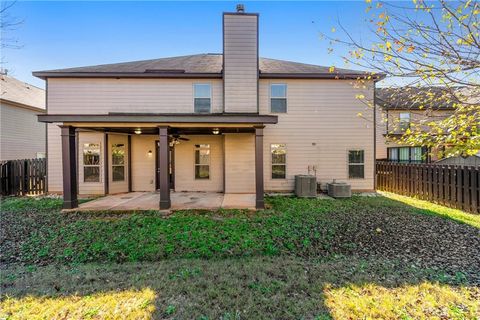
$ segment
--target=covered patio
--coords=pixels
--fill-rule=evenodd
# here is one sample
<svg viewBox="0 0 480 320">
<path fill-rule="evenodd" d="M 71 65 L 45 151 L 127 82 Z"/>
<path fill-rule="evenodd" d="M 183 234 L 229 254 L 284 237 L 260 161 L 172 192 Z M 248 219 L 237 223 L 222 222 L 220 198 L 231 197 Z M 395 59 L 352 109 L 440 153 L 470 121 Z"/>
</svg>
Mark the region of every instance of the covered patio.
<svg viewBox="0 0 480 320">
<path fill-rule="evenodd" d="M 221 208 L 228 209 L 255 209 L 255 194 L 228 194 L 213 192 L 171 192 L 170 198 L 171 200 L 170 210 L 199 209 L 203 209 L 216 210 Z M 159 206 L 159 192 L 131 192 L 122 194 L 108 195 L 82 204 L 74 211 L 97 211 L 101 210 L 118 211 L 141 210 L 158 210 Z"/>
<path fill-rule="evenodd" d="M 61 129 L 64 209 L 73 209 L 78 207 L 77 194 L 101 194 L 106 196 L 79 207 L 100 210 L 171 209 L 264 208 L 263 135 L 265 124 L 277 124 L 277 116 L 252 114 L 152 114 L 110 113 L 105 115 L 39 115 L 39 121 L 58 124 Z M 91 175 L 90 163 L 84 162 L 90 158 L 88 147 L 95 146 L 94 178 L 93 182 L 86 178 L 86 168 Z M 122 160 L 120 168 L 113 167 L 113 147 L 122 146 Z M 142 137 L 149 138 L 147 150 L 140 150 L 140 143 L 135 143 Z M 113 180 L 113 169 L 121 169 L 121 184 Z M 203 172 L 192 174 L 190 170 L 204 170 L 204 166 L 213 171 L 203 176 Z M 139 158 L 144 156 L 150 159 L 148 163 Z M 208 156 L 206 161 L 198 156 L 204 154 Z M 174 153 L 181 153 L 176 162 Z M 82 155 L 79 146 L 84 148 Z M 192 158 L 195 150 L 195 159 Z"/>
</svg>

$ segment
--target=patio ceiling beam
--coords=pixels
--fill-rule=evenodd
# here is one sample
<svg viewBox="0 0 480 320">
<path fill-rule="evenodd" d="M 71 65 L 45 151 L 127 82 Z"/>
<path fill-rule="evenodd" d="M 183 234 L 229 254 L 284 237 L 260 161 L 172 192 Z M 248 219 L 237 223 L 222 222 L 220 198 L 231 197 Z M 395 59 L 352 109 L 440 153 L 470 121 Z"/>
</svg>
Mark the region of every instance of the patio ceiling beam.
<svg viewBox="0 0 480 320">
<path fill-rule="evenodd" d="M 278 121 L 278 117 L 273 115 L 243 114 L 207 114 L 209 115 L 198 114 L 125 114 L 113 113 L 101 115 L 74 115 L 56 114 L 38 115 L 38 121 L 50 123 L 59 122 L 94 123 L 169 123 L 192 123 L 235 124 L 276 124 Z"/>
</svg>

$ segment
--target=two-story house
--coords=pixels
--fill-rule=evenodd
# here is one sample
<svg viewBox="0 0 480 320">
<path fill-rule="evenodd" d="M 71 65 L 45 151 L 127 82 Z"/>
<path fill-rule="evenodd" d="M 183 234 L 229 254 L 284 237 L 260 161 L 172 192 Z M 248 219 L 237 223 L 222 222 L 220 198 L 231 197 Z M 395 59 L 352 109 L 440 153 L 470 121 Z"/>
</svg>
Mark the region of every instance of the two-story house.
<svg viewBox="0 0 480 320">
<path fill-rule="evenodd" d="M 258 14 L 245 13 L 242 6 L 237 6 L 237 12 L 223 14 L 223 54 L 203 54 L 85 67 L 33 72 L 47 82 L 47 114 L 38 119 L 48 123 L 48 192 L 63 192 L 65 208 L 77 207 L 77 189 L 80 194 L 107 194 L 137 191 L 159 191 L 160 208 L 170 208 L 170 192 L 199 191 L 255 194 L 257 208 L 264 208 L 264 192 L 281 192 L 294 190 L 294 175 L 313 173 L 322 185 L 335 179 L 350 183 L 353 190 L 374 190 L 375 125 L 357 116 L 365 107 L 356 97 L 359 93 L 372 99 L 377 77 L 369 77 L 360 87 L 354 84 L 359 79 L 367 78 L 367 74 L 360 71 L 337 69 L 333 72 L 326 67 L 259 57 Z"/>
<path fill-rule="evenodd" d="M 424 146 L 411 146 L 403 145 L 395 141 L 395 139 L 401 137 L 412 125 L 426 128 L 427 122 L 441 120 L 451 116 L 455 109 L 451 100 L 443 99 L 440 88 L 423 88 L 409 87 L 403 88 L 376 88 L 377 125 L 376 154 L 376 159 L 407 163 L 421 163 L 432 162 L 438 160 L 435 150 L 429 150 Z"/>
<path fill-rule="evenodd" d="M 10 160 L 40 158 L 44 158 L 46 149 L 46 124 L 38 122 L 37 115 L 45 113 L 45 91 L 42 89 L 21 81 L 2 72 L 0 75 L 0 161 Z"/>
</svg>

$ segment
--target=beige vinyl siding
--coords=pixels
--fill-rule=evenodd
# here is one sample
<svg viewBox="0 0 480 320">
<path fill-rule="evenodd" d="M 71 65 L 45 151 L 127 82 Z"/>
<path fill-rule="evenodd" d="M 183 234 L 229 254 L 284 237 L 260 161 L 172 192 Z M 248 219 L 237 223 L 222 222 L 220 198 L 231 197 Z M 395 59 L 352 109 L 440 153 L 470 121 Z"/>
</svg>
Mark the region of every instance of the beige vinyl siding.
<svg viewBox="0 0 480 320">
<path fill-rule="evenodd" d="M 62 165 L 62 149 L 61 130 L 59 127 L 60 123 L 48 123 L 47 126 L 48 143 L 47 158 L 47 182 L 48 192 L 55 193 L 63 193 L 63 181 L 62 174 L 63 176 Z"/>
<path fill-rule="evenodd" d="M 374 145 L 373 116 L 374 111 L 356 98 L 356 94 L 364 94 L 367 99 L 372 99 L 373 89 L 355 89 L 350 80 L 301 80 L 279 79 L 274 81 L 260 80 L 260 114 L 270 114 L 269 83 L 286 83 L 288 87 L 288 111 L 284 114 L 278 114 L 278 124 L 272 125 L 267 125 L 264 131 L 264 157 L 265 191 L 291 191 L 294 187 L 294 176 L 298 174 L 307 174 L 309 165 L 311 169 L 315 166 L 317 179 L 323 186 L 334 179 L 350 183 L 355 190 L 372 190 L 374 186 L 374 158 L 373 149 Z M 273 142 L 286 144 L 287 152 L 287 179 L 271 179 L 271 161 L 270 146 Z M 365 150 L 365 179 L 348 179 L 348 150 L 360 150 Z M 360 111 L 367 120 L 357 116 Z"/>
<path fill-rule="evenodd" d="M 434 110 L 436 111 L 428 110 L 388 110 L 388 129 L 389 133 L 399 133 L 403 132 L 399 128 L 399 121 L 400 113 L 410 113 L 410 122 L 418 125 L 422 125 L 429 121 L 441 120 L 447 117 L 453 113 L 449 110 Z"/>
<path fill-rule="evenodd" d="M 388 147 L 385 136 L 386 132 L 386 128 L 387 122 L 386 113 L 381 108 L 377 106 L 376 109 L 376 159 L 387 159 L 388 155 L 387 154 L 387 147 Z"/>
<path fill-rule="evenodd" d="M 255 140 L 253 134 L 225 134 L 224 142 L 225 156 L 225 193 L 255 193 Z"/>
<path fill-rule="evenodd" d="M 94 132 L 78 132 L 78 144 L 77 148 L 78 152 L 78 193 L 81 195 L 100 195 L 105 194 L 105 183 L 104 185 L 105 177 L 104 169 L 105 161 L 105 154 L 104 149 L 105 137 L 104 133 Z M 84 182 L 84 169 L 83 154 L 84 144 L 93 143 L 100 144 L 100 173 L 99 182 Z"/>
<path fill-rule="evenodd" d="M 258 25 L 258 16 L 254 15 L 228 14 L 224 14 L 224 72 L 225 112 L 257 112 L 258 55 L 257 41 Z"/>
<path fill-rule="evenodd" d="M 12 105 L 6 102 L 0 102 L 0 160 L 30 159 L 37 157 L 37 153 L 46 151 L 46 125 L 37 121 L 37 115 L 42 113 L 41 112 L 17 106 Z"/>
<path fill-rule="evenodd" d="M 159 137 L 155 135 L 133 135 L 131 139 L 132 157 L 131 161 L 132 177 L 132 191 L 155 191 L 155 151 L 156 145 L 155 141 L 159 139 Z M 152 154 L 148 154 L 150 150 Z"/>
<path fill-rule="evenodd" d="M 398 128 L 399 119 L 400 113 L 410 113 L 410 119 L 411 123 L 421 124 L 427 121 L 440 120 L 451 115 L 453 111 L 449 110 L 437 110 L 433 111 L 425 110 L 389 110 L 384 112 L 385 124 L 382 132 L 377 132 L 377 159 L 384 159 L 388 158 L 387 148 L 406 146 L 393 141 L 392 138 L 385 137 L 383 134 L 387 133 L 387 124 L 388 126 L 388 133 L 398 133 L 402 132 Z M 437 156 L 432 154 L 432 160 L 436 160 Z M 384 156 L 383 158 L 379 158 L 379 156 Z"/>
<path fill-rule="evenodd" d="M 210 83 L 212 87 L 212 113 L 223 112 L 223 94 L 222 81 L 218 79 L 198 80 L 188 79 L 81 79 L 51 78 L 48 83 L 48 114 L 105 114 L 109 112 L 131 112 L 158 113 L 193 113 L 194 109 L 193 88 L 193 83 Z"/>
<path fill-rule="evenodd" d="M 129 163 L 128 154 L 128 135 L 112 134 L 108 134 L 108 164 L 109 186 L 109 193 L 112 194 L 117 193 L 128 192 L 128 161 Z M 112 146 L 115 144 L 124 144 L 125 148 L 124 173 L 124 177 L 125 177 L 124 181 L 113 181 L 113 175 L 112 164 L 113 166 L 112 157 Z"/>
<path fill-rule="evenodd" d="M 182 136 L 190 139 L 190 141 L 182 141 L 175 146 L 175 191 L 200 191 L 223 192 L 223 136 L 205 135 L 199 135 L 197 136 Z M 210 144 L 210 179 L 195 179 L 195 152 L 195 144 Z"/>
</svg>

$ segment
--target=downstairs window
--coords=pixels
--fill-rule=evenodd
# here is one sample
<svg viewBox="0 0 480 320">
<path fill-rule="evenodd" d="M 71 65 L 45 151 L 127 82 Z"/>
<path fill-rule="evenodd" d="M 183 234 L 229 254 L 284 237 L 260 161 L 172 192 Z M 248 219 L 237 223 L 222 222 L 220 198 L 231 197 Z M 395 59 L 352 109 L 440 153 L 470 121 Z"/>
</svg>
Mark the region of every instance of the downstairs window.
<svg viewBox="0 0 480 320">
<path fill-rule="evenodd" d="M 210 179 L 210 144 L 195 144 L 195 179 Z"/>
<path fill-rule="evenodd" d="M 100 182 L 100 143 L 85 143 L 83 146 L 83 162 L 84 178 L 84 182 Z"/>
<path fill-rule="evenodd" d="M 364 177 L 364 150 L 350 150 L 348 153 L 348 164 L 349 178 L 352 179 L 363 179 Z"/>
<path fill-rule="evenodd" d="M 284 144 L 271 144 L 271 151 L 272 173 L 272 179 L 285 179 L 286 177 L 286 145 Z"/>
</svg>

